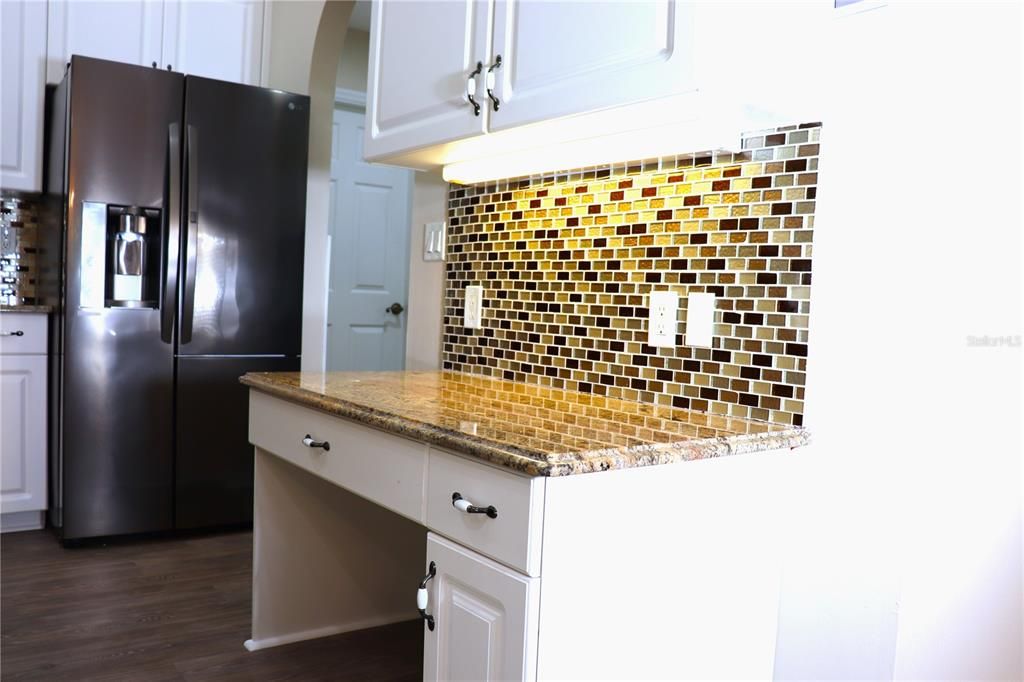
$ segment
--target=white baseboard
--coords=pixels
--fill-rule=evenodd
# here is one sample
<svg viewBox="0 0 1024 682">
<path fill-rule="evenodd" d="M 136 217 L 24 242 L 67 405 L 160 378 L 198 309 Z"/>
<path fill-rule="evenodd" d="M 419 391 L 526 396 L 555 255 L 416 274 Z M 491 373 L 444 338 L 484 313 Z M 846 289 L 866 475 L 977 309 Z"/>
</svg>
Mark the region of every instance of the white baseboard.
<svg viewBox="0 0 1024 682">
<path fill-rule="evenodd" d="M 45 511 L 25 511 L 23 512 L 11 512 L 0 515 L 0 533 L 16 532 L 43 529 L 45 524 Z"/>
<path fill-rule="evenodd" d="M 360 630 L 412 620 L 409 615 L 408 610 L 399 614 L 379 617 L 341 624 L 259 639 L 249 639 L 244 642 L 244 647 L 251 652 L 278 646 Z"/>
</svg>

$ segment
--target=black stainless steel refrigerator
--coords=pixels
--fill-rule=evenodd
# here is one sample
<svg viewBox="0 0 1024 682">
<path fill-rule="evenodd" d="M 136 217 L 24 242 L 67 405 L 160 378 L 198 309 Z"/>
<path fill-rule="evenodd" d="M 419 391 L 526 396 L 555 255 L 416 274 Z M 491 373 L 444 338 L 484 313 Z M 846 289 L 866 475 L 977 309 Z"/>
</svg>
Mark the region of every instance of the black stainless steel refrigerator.
<svg viewBox="0 0 1024 682">
<path fill-rule="evenodd" d="M 48 184 L 64 209 L 64 225 L 41 246 L 52 272 L 56 324 L 51 369 L 51 521 L 65 542 L 94 537 L 241 524 L 251 522 L 253 455 L 247 440 L 248 399 L 237 378 L 246 372 L 296 370 L 299 366 L 309 100 L 304 96 L 119 63 L 75 56 L 51 103 Z"/>
</svg>

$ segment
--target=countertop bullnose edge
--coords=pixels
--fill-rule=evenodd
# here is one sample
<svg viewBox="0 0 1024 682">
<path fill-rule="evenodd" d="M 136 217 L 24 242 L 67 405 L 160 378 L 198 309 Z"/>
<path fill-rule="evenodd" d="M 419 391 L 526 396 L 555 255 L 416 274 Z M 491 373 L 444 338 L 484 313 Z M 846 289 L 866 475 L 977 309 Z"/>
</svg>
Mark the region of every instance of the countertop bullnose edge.
<svg viewBox="0 0 1024 682">
<path fill-rule="evenodd" d="M 508 443 L 500 443 L 468 433 L 426 422 L 300 386 L 283 382 L 275 378 L 274 373 L 258 372 L 244 374 L 238 381 L 245 386 L 299 405 L 332 415 L 353 420 L 367 426 L 453 451 L 531 476 L 551 477 L 666 464 L 752 453 L 795 449 L 810 444 L 810 433 L 802 427 L 794 426 L 773 431 L 687 439 L 665 443 L 647 443 L 578 452 L 548 452 L 527 450 Z"/>
</svg>

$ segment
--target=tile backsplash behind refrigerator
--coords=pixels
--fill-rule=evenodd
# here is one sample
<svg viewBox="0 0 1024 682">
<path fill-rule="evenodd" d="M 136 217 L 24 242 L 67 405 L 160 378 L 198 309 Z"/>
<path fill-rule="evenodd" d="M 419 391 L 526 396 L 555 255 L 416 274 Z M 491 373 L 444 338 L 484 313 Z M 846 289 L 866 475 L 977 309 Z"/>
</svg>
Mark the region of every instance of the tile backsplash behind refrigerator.
<svg viewBox="0 0 1024 682">
<path fill-rule="evenodd" d="M 448 247 L 444 296 L 442 363 L 445 368 L 624 399 L 783 423 L 802 424 L 807 347 L 815 200 L 817 191 L 820 123 L 808 123 L 743 135 L 743 153 L 680 156 L 466 186 L 450 185 L 448 200 Z M 679 332 L 675 348 L 647 347 L 648 294 L 655 290 L 673 290 L 680 295 Z M 687 293 L 708 292 L 716 294 L 715 333 L 712 349 L 683 346 Z M 464 288 L 473 283 L 484 287 L 484 316 L 481 330 L 462 327 Z"/>
<path fill-rule="evenodd" d="M 36 265 L 38 229 L 41 220 L 46 218 L 46 206 L 42 197 L 36 194 L 0 189 L 0 304 L 10 305 L 33 304 L 37 302 L 36 282 L 37 272 Z"/>
</svg>

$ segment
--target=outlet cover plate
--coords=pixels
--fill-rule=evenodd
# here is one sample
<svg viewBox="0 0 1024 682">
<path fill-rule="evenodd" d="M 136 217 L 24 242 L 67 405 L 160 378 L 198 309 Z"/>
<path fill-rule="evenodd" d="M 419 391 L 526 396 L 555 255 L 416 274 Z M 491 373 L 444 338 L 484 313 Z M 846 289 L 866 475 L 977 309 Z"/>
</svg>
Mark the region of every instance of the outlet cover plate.
<svg viewBox="0 0 1024 682">
<path fill-rule="evenodd" d="M 676 338 L 678 307 L 678 294 L 673 291 L 652 291 L 649 300 L 648 331 L 648 345 L 656 347 L 674 347 Z"/>
<path fill-rule="evenodd" d="M 693 347 L 712 347 L 713 342 L 715 319 L 715 295 L 710 293 L 692 293 L 687 296 L 687 312 L 684 344 Z"/>
<path fill-rule="evenodd" d="M 468 329 L 479 329 L 482 325 L 482 314 L 483 288 L 479 285 L 470 285 L 465 288 L 464 315 L 464 327 Z"/>
</svg>

